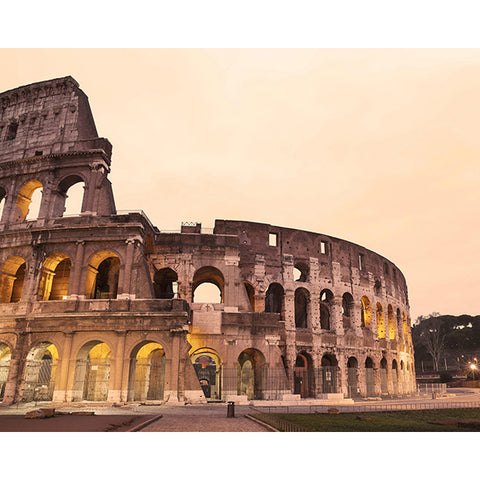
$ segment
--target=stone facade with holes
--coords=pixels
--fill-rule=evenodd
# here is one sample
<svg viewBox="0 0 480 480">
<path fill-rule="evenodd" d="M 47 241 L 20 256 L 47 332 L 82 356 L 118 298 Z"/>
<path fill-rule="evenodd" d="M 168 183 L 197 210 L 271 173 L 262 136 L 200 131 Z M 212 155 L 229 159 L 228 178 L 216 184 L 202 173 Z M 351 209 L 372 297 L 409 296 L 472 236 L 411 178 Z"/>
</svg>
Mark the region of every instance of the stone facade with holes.
<svg viewBox="0 0 480 480">
<path fill-rule="evenodd" d="M 57 404 L 88 401 L 112 403 L 125 402 L 179 403 L 233 400 L 239 402 L 338 402 L 346 399 L 411 394 L 415 388 L 407 286 L 404 276 L 391 261 L 361 246 L 331 236 L 250 222 L 216 220 L 213 232 L 205 232 L 199 223 L 184 223 L 177 233 L 160 231 L 143 212 L 117 212 L 110 182 L 112 148 L 107 139 L 98 136 L 87 97 L 73 78 L 65 77 L 16 88 L 0 95 L 0 397 L 4 405 L 25 401 L 48 401 Z M 80 183 L 85 188 L 78 214 L 64 216 L 69 189 Z M 198 298 L 199 288 L 207 284 L 219 293 L 216 299 L 204 301 Z M 42 192 L 37 216 L 31 217 L 32 197 Z"/>
</svg>

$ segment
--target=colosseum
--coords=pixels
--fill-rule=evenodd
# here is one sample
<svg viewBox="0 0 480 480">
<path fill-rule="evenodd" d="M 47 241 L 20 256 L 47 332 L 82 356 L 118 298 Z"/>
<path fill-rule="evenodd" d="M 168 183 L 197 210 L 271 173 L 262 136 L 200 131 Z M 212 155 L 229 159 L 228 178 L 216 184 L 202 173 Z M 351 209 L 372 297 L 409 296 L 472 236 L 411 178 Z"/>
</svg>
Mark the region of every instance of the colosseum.
<svg viewBox="0 0 480 480">
<path fill-rule="evenodd" d="M 407 395 L 416 390 L 407 287 L 403 274 L 391 261 L 359 245 L 327 235 L 247 221 L 216 220 L 213 230 L 202 229 L 202 224 L 183 222 L 178 232 L 164 232 L 152 224 L 143 211 L 117 211 L 110 181 L 112 146 L 106 138 L 99 138 L 87 96 L 71 76 L 19 87 L 0 94 L 0 397 L 3 405 L 43 400 L 54 405 L 76 402 L 102 402 L 106 404 L 133 402 L 177 404 L 234 401 L 241 404 L 351 402 L 356 398 Z M 71 188 L 83 185 L 83 198 L 77 214 L 65 214 Z"/>
</svg>

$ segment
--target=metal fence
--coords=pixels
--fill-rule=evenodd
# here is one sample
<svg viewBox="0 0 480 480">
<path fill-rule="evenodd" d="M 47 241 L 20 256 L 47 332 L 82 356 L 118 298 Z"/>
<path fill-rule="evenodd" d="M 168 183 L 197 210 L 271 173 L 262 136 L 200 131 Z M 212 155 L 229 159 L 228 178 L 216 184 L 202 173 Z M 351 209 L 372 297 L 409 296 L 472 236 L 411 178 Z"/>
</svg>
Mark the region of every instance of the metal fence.
<svg viewBox="0 0 480 480">
<path fill-rule="evenodd" d="M 443 383 L 417 383 L 417 392 L 419 395 L 446 394 L 447 384 Z"/>
<path fill-rule="evenodd" d="M 265 411 L 250 407 L 249 410 L 249 415 L 260 420 L 278 430 L 284 432 L 307 432 L 308 430 L 301 426 L 276 416 L 271 415 Z"/>
<path fill-rule="evenodd" d="M 418 401 L 420 402 L 387 404 L 377 404 L 373 405 L 369 404 L 353 405 L 320 405 L 298 406 L 266 406 L 256 407 L 254 408 L 264 414 L 275 413 L 281 413 L 285 414 L 292 413 L 305 413 L 309 414 L 320 413 L 328 413 L 328 409 L 335 408 L 341 413 L 383 412 L 398 411 L 432 410 L 445 409 L 459 409 L 480 408 L 480 401 L 473 402 L 451 402 L 447 401 L 435 402 L 428 402 Z"/>
</svg>

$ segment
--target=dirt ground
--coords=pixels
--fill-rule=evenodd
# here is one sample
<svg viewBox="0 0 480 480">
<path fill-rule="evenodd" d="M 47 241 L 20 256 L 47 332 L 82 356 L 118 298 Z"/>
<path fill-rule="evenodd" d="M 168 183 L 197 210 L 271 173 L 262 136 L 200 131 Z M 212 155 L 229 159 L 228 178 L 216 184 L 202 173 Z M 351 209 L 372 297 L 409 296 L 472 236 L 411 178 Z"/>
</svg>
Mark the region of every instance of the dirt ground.
<svg viewBox="0 0 480 480">
<path fill-rule="evenodd" d="M 156 416 L 128 415 L 95 415 L 91 416 L 71 415 L 64 415 L 41 419 L 26 419 L 22 416 L 18 415 L 0 415 L 0 432 L 125 432 L 155 417 Z"/>
</svg>

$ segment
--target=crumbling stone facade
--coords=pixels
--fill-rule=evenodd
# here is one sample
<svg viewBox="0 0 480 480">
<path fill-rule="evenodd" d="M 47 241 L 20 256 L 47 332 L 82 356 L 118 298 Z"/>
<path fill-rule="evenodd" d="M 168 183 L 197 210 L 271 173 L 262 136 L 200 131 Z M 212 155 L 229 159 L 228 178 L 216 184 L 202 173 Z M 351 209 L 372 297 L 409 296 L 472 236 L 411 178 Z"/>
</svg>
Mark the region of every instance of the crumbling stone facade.
<svg viewBox="0 0 480 480">
<path fill-rule="evenodd" d="M 251 222 L 216 220 L 213 232 L 203 233 L 200 224 L 183 224 L 179 233 L 162 232 L 141 212 L 117 212 L 109 179 L 112 149 L 107 139 L 98 137 L 88 100 L 73 77 L 66 77 L 21 87 L 0 94 L 0 397 L 5 405 L 22 401 L 45 400 L 57 403 L 86 401 L 107 402 L 204 402 L 208 400 L 283 401 L 406 394 L 415 390 L 407 285 L 402 274 L 392 262 L 361 246 L 334 237 Z M 79 214 L 64 216 L 69 189 L 78 184 L 85 186 Z M 200 289 L 209 284 L 218 295 L 211 300 L 198 299 Z M 32 196 L 42 194 L 37 216 L 31 217 Z"/>
</svg>

